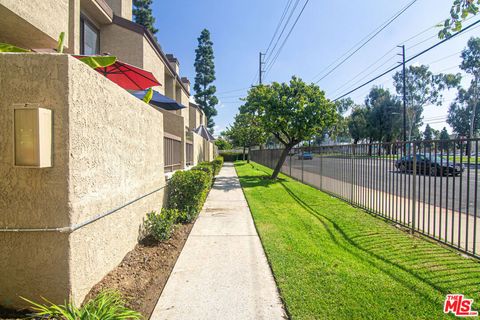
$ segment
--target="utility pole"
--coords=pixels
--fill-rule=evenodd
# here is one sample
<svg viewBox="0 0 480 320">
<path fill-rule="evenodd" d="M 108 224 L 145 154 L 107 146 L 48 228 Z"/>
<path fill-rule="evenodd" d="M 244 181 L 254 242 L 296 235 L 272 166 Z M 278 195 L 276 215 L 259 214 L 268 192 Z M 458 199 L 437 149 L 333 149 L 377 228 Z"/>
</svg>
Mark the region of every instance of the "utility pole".
<svg viewBox="0 0 480 320">
<path fill-rule="evenodd" d="M 264 62 L 263 63 L 263 58 L 265 55 L 264 53 L 260 52 L 259 53 L 259 84 L 262 84 L 262 77 L 264 72 L 263 68 Z"/>
<path fill-rule="evenodd" d="M 406 142 L 407 140 L 407 121 L 406 123 L 407 115 L 407 110 L 406 103 L 407 105 L 406 90 L 406 67 L 405 60 L 406 62 L 405 49 L 405 45 L 402 45 L 397 47 L 402 48 L 402 54 L 398 54 L 402 56 L 403 73 L 402 71 L 403 83 L 403 141 Z"/>
</svg>

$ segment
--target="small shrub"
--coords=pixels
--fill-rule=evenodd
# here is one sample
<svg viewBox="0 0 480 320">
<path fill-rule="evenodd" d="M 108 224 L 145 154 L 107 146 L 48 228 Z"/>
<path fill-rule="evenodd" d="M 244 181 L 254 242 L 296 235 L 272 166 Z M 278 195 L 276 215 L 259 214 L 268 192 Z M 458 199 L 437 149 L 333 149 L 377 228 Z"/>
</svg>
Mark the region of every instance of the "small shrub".
<svg viewBox="0 0 480 320">
<path fill-rule="evenodd" d="M 100 319 L 104 320 L 123 319 L 142 319 L 141 314 L 128 308 L 125 306 L 126 302 L 118 291 L 111 290 L 107 290 L 100 293 L 81 307 L 77 307 L 73 302 L 66 303 L 63 305 L 56 305 L 45 299 L 46 304 L 37 303 L 24 298 L 21 298 L 30 303 L 34 312 L 31 318 L 76 320 L 81 319 Z"/>
<path fill-rule="evenodd" d="M 163 241 L 169 239 L 173 230 L 174 225 L 177 221 L 179 214 L 178 210 L 174 209 L 168 209 L 162 208 L 160 213 L 153 212 L 147 213 L 147 218 L 145 222 L 145 227 L 148 234 L 154 237 L 158 241 Z"/>
<path fill-rule="evenodd" d="M 168 184 L 167 192 L 168 196 L 167 204 L 167 208 L 172 209 L 176 209 L 181 213 L 177 220 L 180 222 L 187 223 L 192 221 L 200 211 L 206 198 L 207 194 L 212 182 L 212 176 L 207 173 L 207 172 L 199 170 L 190 170 L 188 171 L 178 171 L 174 173 Z"/>
</svg>

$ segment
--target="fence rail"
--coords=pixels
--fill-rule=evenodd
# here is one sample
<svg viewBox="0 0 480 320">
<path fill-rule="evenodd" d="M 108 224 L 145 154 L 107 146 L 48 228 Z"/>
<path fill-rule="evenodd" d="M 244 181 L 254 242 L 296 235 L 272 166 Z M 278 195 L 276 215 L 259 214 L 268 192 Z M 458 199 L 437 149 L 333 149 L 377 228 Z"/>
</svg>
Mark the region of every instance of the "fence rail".
<svg viewBox="0 0 480 320">
<path fill-rule="evenodd" d="M 479 139 L 460 139 L 445 141 L 439 140 L 326 146 L 294 149 L 287 158 L 281 170 L 285 174 L 346 201 L 351 204 L 383 217 L 411 230 L 422 234 L 477 258 L 480 258 L 479 252 L 480 238 L 476 228 L 480 227 L 480 219 L 478 197 L 479 159 Z M 251 150 L 251 160 L 274 169 L 282 149 Z"/>
</svg>

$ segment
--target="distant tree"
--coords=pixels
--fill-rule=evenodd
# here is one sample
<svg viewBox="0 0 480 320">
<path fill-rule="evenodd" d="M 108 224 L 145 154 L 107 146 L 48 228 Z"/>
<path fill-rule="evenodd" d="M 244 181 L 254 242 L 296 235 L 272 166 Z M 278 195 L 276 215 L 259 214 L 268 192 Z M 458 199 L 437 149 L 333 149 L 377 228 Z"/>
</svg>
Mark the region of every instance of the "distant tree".
<svg viewBox="0 0 480 320">
<path fill-rule="evenodd" d="M 462 63 L 460 64 L 460 68 L 472 76 L 470 87 L 466 90 L 462 88 L 458 89 L 458 93 L 455 102 L 451 104 L 447 121 L 452 127 L 455 133 L 465 137 L 471 138 L 475 137 L 479 130 L 479 126 L 480 82 L 480 38 L 472 38 L 468 41 L 467 48 L 462 51 Z M 471 143 L 468 143 L 465 149 L 466 154 L 469 154 L 471 149 Z"/>
<path fill-rule="evenodd" d="M 232 149 L 232 144 L 228 141 L 221 137 L 216 140 L 215 139 L 215 144 L 219 150 L 228 150 Z"/>
<path fill-rule="evenodd" d="M 427 141 L 433 140 L 433 131 L 429 124 L 427 124 L 423 133 L 423 138 L 426 142 Z"/>
<path fill-rule="evenodd" d="M 447 129 L 444 127 L 441 131 L 439 135 L 439 141 L 440 139 L 439 147 L 440 151 L 444 151 L 448 149 L 449 145 L 450 136 L 448 133 Z"/>
<path fill-rule="evenodd" d="M 407 69 L 406 76 L 407 120 L 407 139 L 411 140 L 413 136 L 418 135 L 418 129 L 422 124 L 422 117 L 423 109 L 426 104 L 431 104 L 440 105 L 442 97 L 441 92 L 448 88 L 457 87 L 461 80 L 460 74 L 455 75 L 449 74 L 441 74 L 435 75 L 429 70 L 428 66 L 423 65 L 419 66 L 411 66 Z M 394 81 L 394 85 L 398 95 L 403 96 L 403 71 L 398 71 L 393 77 Z"/>
<path fill-rule="evenodd" d="M 216 87 L 212 83 L 216 80 L 215 75 L 214 55 L 213 48 L 213 43 L 210 38 L 210 33 L 207 29 L 203 29 L 198 39 L 198 48 L 195 50 L 196 56 L 194 65 L 196 73 L 194 87 L 195 93 L 194 97 L 196 102 L 203 110 L 207 118 L 207 126 L 213 133 L 214 122 L 213 117 L 217 115 L 217 111 L 215 107 L 218 103 L 218 99 L 215 95 L 216 91 Z"/>
<path fill-rule="evenodd" d="M 360 141 L 364 139 L 368 138 L 368 131 L 367 124 L 368 112 L 366 108 L 359 106 L 353 108 L 352 112 L 349 117 L 348 122 L 348 126 L 349 132 L 353 140 L 354 144 L 356 144 Z"/>
<path fill-rule="evenodd" d="M 439 31 L 438 36 L 441 39 L 452 36 L 452 32 L 459 32 L 462 28 L 462 22 L 470 15 L 474 15 L 478 14 L 479 10 L 480 0 L 454 0 L 450 12 L 450 18 L 446 19 L 443 25 L 441 30 Z"/>
<path fill-rule="evenodd" d="M 353 107 L 354 103 L 352 99 L 348 98 L 346 99 L 341 99 L 335 102 L 335 104 L 337 111 L 336 121 L 332 128 L 327 132 L 330 138 L 331 139 L 336 142 L 350 142 L 350 137 L 347 117 L 344 116 L 346 112 Z"/>
<path fill-rule="evenodd" d="M 401 119 L 400 114 L 401 108 L 401 104 L 399 100 L 391 94 L 389 90 L 378 87 L 373 87 L 370 92 L 365 101 L 367 116 L 367 134 L 370 141 L 368 142 L 393 142 L 399 137 L 401 130 Z"/>
<path fill-rule="evenodd" d="M 425 141 L 424 145 L 426 146 L 424 147 L 430 148 L 432 144 L 431 143 L 430 141 L 433 140 L 434 136 L 434 132 L 430 126 L 431 125 L 427 124 L 423 133 L 423 140 Z"/>
<path fill-rule="evenodd" d="M 285 160 L 291 149 L 296 145 L 305 140 L 311 140 L 314 135 L 329 129 L 333 126 L 336 120 L 336 109 L 335 104 L 326 99 L 325 94 L 317 85 L 313 84 L 308 85 L 300 79 L 293 76 L 289 83 L 281 83 L 274 82 L 270 85 L 260 85 L 252 88 L 248 93 L 245 105 L 240 108 L 241 112 L 254 115 L 266 132 L 272 134 L 284 147 L 276 166 L 272 174 L 271 178 L 276 179 Z"/>
<path fill-rule="evenodd" d="M 241 113 L 236 115 L 234 123 L 231 127 L 227 129 L 226 136 L 230 138 L 234 143 L 235 145 L 243 148 L 243 158 L 245 161 L 245 152 L 248 147 L 248 152 L 250 155 L 251 147 L 263 144 L 266 142 L 268 136 L 261 125 L 254 115 L 247 113 Z M 250 162 L 250 156 L 247 161 Z"/>
<path fill-rule="evenodd" d="M 134 21 L 139 24 L 147 28 L 151 33 L 155 35 L 158 31 L 154 26 L 155 22 L 155 18 L 152 13 L 151 4 L 152 6 L 152 0 L 133 0 L 133 8 L 132 12 L 134 17 Z"/>
</svg>

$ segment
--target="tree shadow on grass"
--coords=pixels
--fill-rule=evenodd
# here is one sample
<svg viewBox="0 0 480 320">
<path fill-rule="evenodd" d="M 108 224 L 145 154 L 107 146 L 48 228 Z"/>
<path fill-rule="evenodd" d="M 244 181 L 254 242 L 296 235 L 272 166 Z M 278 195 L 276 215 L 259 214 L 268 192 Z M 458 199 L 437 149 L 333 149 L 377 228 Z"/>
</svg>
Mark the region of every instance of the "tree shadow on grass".
<svg viewBox="0 0 480 320">
<path fill-rule="evenodd" d="M 385 228 L 380 230 L 375 224 L 370 227 L 353 223 L 348 223 L 341 224 L 321 212 L 321 205 L 312 206 L 307 203 L 284 183 L 280 182 L 284 189 L 296 202 L 319 221 L 324 227 L 332 241 L 343 250 L 365 263 L 386 274 L 412 291 L 433 302 L 430 296 L 423 292 L 412 282 L 398 273 L 393 271 L 392 267 L 407 273 L 419 281 L 429 286 L 442 295 L 449 293 L 462 293 L 468 296 L 477 295 L 480 284 L 480 264 L 475 261 L 460 258 L 456 253 L 439 245 L 411 237 L 385 224 Z M 406 250 L 410 250 L 409 254 L 405 254 Z"/>
</svg>

